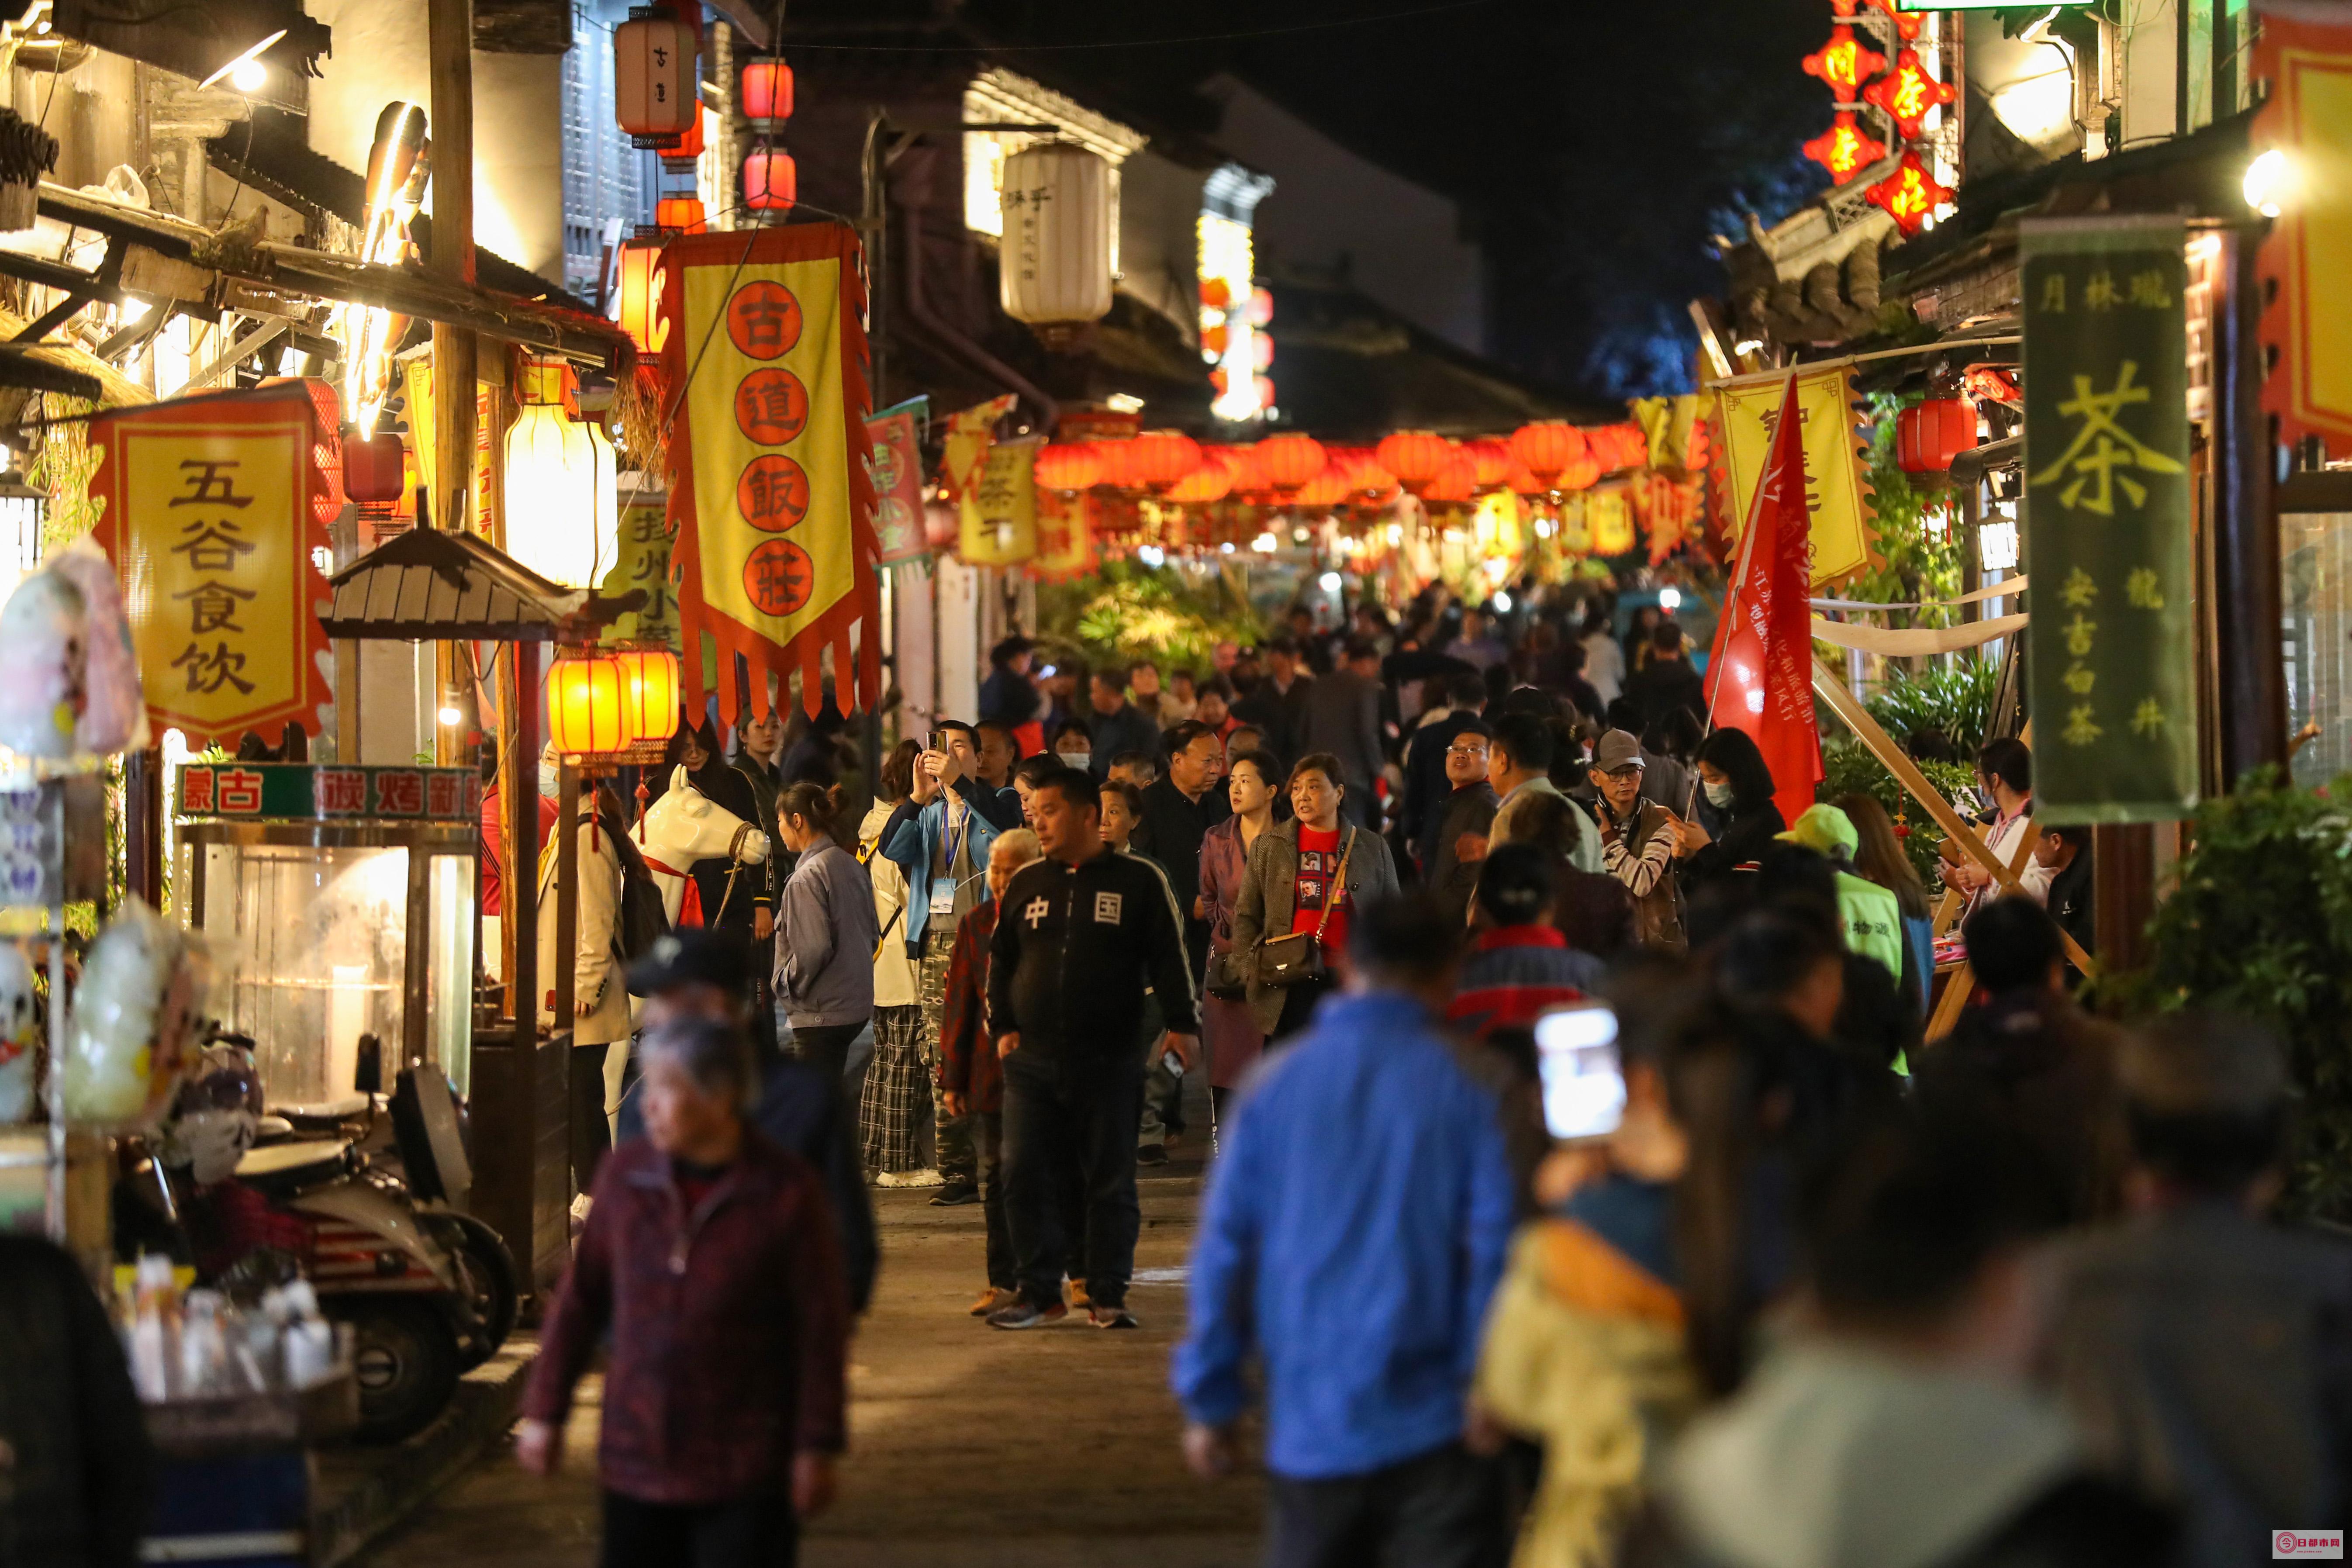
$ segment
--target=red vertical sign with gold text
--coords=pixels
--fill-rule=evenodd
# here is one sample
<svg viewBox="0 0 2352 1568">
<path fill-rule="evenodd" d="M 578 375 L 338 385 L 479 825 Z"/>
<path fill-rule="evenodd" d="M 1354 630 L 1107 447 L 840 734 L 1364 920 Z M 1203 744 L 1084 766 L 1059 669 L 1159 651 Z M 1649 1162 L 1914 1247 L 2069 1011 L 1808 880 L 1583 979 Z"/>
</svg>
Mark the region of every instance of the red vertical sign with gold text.
<svg viewBox="0 0 2352 1568">
<path fill-rule="evenodd" d="M 804 707 L 819 710 L 822 652 L 832 647 L 841 706 L 848 709 L 852 667 L 858 706 L 879 699 L 878 587 L 867 416 L 867 351 L 860 320 L 864 303 L 858 240 L 845 225 L 813 224 L 681 237 L 668 245 L 664 311 L 674 324 L 663 359 L 678 412 L 669 429 L 670 506 L 688 710 L 703 708 L 698 636 L 713 639 L 722 670 L 740 653 L 753 671 L 752 690 L 766 689 L 759 672 L 801 670 Z M 739 700 L 734 682 L 720 682 L 721 714 L 733 722 Z M 853 658 L 851 633 L 865 621 Z"/>
<path fill-rule="evenodd" d="M 91 421 L 89 443 L 103 455 L 89 483 L 100 511 L 93 536 L 117 569 L 153 727 L 180 729 L 193 750 L 217 743 L 234 750 L 242 735 L 298 721 L 318 734 L 331 700 L 331 651 L 320 619 L 330 595 L 317 565 L 330 544 L 319 504 L 334 484 L 312 397 L 303 384 L 289 383 L 254 391 L 105 414 Z"/>
</svg>

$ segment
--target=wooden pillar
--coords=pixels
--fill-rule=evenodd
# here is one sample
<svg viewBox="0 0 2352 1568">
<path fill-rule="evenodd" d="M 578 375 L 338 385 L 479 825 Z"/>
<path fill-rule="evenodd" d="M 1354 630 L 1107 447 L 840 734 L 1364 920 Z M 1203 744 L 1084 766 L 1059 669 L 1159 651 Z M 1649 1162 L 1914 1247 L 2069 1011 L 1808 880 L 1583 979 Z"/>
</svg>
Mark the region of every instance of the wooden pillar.
<svg viewBox="0 0 2352 1568">
<path fill-rule="evenodd" d="M 546 979 L 553 993 L 553 1033 L 560 1037 L 571 1030 L 575 995 L 577 933 L 577 823 L 581 780 L 578 773 L 569 760 L 561 763 L 556 847 L 554 973 Z"/>
<path fill-rule="evenodd" d="M 535 1038 L 537 1001 L 541 989 L 537 973 L 538 867 L 541 847 L 538 817 L 538 710 L 540 696 L 535 668 L 523 668 L 523 660 L 531 656 L 530 644 L 509 644 L 503 667 L 499 741 L 504 878 L 501 928 L 503 973 L 508 977 L 506 1013 L 515 1021 L 518 1038 Z"/>
<path fill-rule="evenodd" d="M 2286 714 L 2282 639 L 2281 557 L 2273 498 L 2274 445 L 2261 398 L 2264 351 L 2260 337 L 2261 290 L 2252 237 L 2241 231 L 2221 234 L 2221 279 L 2214 321 L 2214 487 L 2215 660 L 2223 783 L 2232 788 L 2248 768 L 2286 763 Z"/>
<path fill-rule="evenodd" d="M 2093 829 L 2095 957 L 2105 972 L 2115 973 L 2141 968 L 2147 960 L 2146 931 L 2155 910 L 2154 826 L 2148 824 L 2098 826 Z"/>
<path fill-rule="evenodd" d="M 469 287 L 476 281 L 473 231 L 472 0 L 428 0 L 429 110 L 432 146 L 430 270 L 449 281 Z M 433 433 L 438 493 L 431 499 L 435 523 L 454 531 L 469 527 L 476 453 L 477 344 L 474 332 L 437 323 L 432 328 L 436 427 Z M 438 648 L 436 707 L 443 694 L 462 684 L 467 666 L 456 646 L 444 643 Z M 436 755 L 445 766 L 465 763 L 462 727 L 436 723 Z"/>
<path fill-rule="evenodd" d="M 163 901 L 162 831 L 165 804 L 163 799 L 163 764 L 159 750 L 152 747 L 130 753 L 126 759 L 124 815 L 125 891 L 160 909 Z"/>
</svg>

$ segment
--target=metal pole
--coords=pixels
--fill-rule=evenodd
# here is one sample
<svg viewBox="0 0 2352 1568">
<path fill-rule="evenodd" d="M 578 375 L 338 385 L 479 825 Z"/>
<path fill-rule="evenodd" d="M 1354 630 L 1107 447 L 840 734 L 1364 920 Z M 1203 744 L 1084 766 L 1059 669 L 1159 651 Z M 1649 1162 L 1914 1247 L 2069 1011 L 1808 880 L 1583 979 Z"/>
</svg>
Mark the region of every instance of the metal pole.
<svg viewBox="0 0 2352 1568">
<path fill-rule="evenodd" d="M 472 0 L 427 0 L 432 167 L 431 271 L 470 290 L 475 282 L 471 42 Z M 476 453 L 477 340 L 471 331 L 438 323 L 433 327 L 434 446 L 437 493 L 432 499 L 435 523 L 446 531 L 463 531 L 474 513 L 470 500 Z M 436 707 L 460 680 L 466 664 L 454 644 L 437 645 Z M 436 757 L 445 766 L 460 763 L 457 726 L 436 724 Z"/>
<path fill-rule="evenodd" d="M 2286 763 L 2286 714 L 2282 642 L 2281 558 L 2273 499 L 2274 445 L 2261 398 L 2264 351 L 2260 337 L 2261 282 L 2255 268 L 2258 235 L 2241 229 L 2223 233 L 2214 337 L 2214 534 L 2216 669 L 2223 784 L 2229 788 L 2250 768 Z"/>
</svg>

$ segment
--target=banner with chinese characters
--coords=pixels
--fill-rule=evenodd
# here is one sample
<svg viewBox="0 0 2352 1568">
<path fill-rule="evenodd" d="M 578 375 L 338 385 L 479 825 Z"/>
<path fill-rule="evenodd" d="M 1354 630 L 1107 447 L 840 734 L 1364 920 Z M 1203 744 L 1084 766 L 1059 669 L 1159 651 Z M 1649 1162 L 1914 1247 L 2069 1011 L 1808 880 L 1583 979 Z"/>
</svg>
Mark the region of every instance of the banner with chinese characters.
<svg viewBox="0 0 2352 1568">
<path fill-rule="evenodd" d="M 871 448 L 871 476 L 877 498 L 876 527 L 878 565 L 887 565 L 925 557 L 928 552 L 924 533 L 920 435 L 928 405 L 928 397 L 917 397 L 876 416 L 866 422 Z"/>
<path fill-rule="evenodd" d="M 1008 566 L 1028 562 L 1038 553 L 1036 493 L 1033 468 L 1042 437 L 1030 437 L 990 444 L 975 479 L 961 488 L 959 558 L 971 566 Z"/>
<path fill-rule="evenodd" d="M 2268 1 L 2260 5 L 2252 77 L 2271 88 L 2252 127 L 2244 195 L 2274 223 L 2256 252 L 2269 303 L 2261 323 L 2263 344 L 2279 357 L 2277 371 L 2261 379 L 2264 408 L 2282 419 L 2281 439 L 2291 444 L 2311 434 L 2325 438 L 2336 457 L 2352 446 L 2352 317 L 2343 308 L 2340 293 L 2352 257 L 2352 15 Z"/>
<path fill-rule="evenodd" d="M 2184 223 L 2177 216 L 2025 220 L 2021 228 L 2025 395 L 2023 531 L 2033 595 L 2028 647 L 2037 816 L 2052 824 L 2168 821 L 2187 816 L 2198 801 L 2190 484 L 2186 388 Z"/>
<path fill-rule="evenodd" d="M 950 500 L 959 500 L 978 485 L 993 441 L 995 426 L 1016 407 L 1017 397 L 1008 394 L 948 416 L 940 479 Z"/>
<path fill-rule="evenodd" d="M 1087 574 L 1096 564 L 1089 522 L 1089 498 L 1084 491 L 1070 496 L 1046 489 L 1034 489 L 1036 554 L 1028 565 L 1031 575 L 1043 582 L 1066 582 Z"/>
<path fill-rule="evenodd" d="M 619 549 L 615 565 L 599 585 L 602 595 L 615 598 L 634 591 L 643 591 L 647 598 L 639 609 L 621 615 L 608 633 L 611 639 L 657 642 L 675 650 L 682 648 L 677 596 L 670 570 L 672 549 L 665 518 L 666 505 L 661 500 L 631 500 L 625 490 L 619 519 Z"/>
<path fill-rule="evenodd" d="M 1804 437 L 1802 449 L 1811 509 L 1811 584 L 1817 589 L 1843 583 L 1871 567 L 1876 560 L 1871 491 L 1863 471 L 1850 365 L 1838 363 L 1799 374 L 1796 401 Z M 1719 455 L 1727 481 L 1722 511 L 1735 549 L 1738 528 L 1749 513 L 1784 395 L 1785 376 L 1724 385 L 1717 389 L 1724 438 Z"/>
<path fill-rule="evenodd" d="M 276 743 L 284 722 L 298 720 L 312 736 L 327 732 L 332 701 L 331 649 L 320 619 L 330 595 L 317 563 L 328 559 L 329 540 L 314 501 L 333 479 L 321 467 L 316 406 L 301 384 L 290 383 L 250 392 L 105 414 L 91 421 L 89 446 L 100 457 L 88 486 L 100 515 L 92 535 L 118 571 L 154 730 L 179 729 L 192 751 L 216 743 L 234 749 L 249 730 Z"/>
<path fill-rule="evenodd" d="M 434 377 L 429 355 L 407 363 L 403 378 L 409 447 L 419 486 L 429 499 L 435 526 L 446 526 L 440 516 L 444 504 L 437 476 Z M 496 539 L 503 500 L 498 470 L 497 444 L 501 386 L 497 381 L 477 380 L 476 459 L 471 498 L 473 531 L 484 538 Z"/>
<path fill-rule="evenodd" d="M 824 651 L 832 648 L 840 701 L 848 708 L 853 667 L 856 704 L 870 708 L 880 693 L 875 494 L 869 469 L 867 368 L 861 258 L 855 232 L 843 224 L 812 223 L 686 236 L 668 244 L 665 313 L 682 329 L 670 334 L 665 357 L 671 385 L 684 388 L 683 416 L 669 429 L 670 515 L 680 626 L 689 647 L 705 638 L 720 669 L 744 656 L 757 693 L 798 666 L 805 710 L 819 711 Z M 686 659 L 686 710 L 700 712 L 706 697 L 702 661 Z M 717 690 L 722 719 L 734 723 L 740 700 L 731 680 Z"/>
<path fill-rule="evenodd" d="M 467 822 L 479 810 L 478 775 L 469 769 L 238 763 L 189 763 L 179 770 L 175 806 L 178 816 L 301 820 L 342 818 Z"/>
</svg>

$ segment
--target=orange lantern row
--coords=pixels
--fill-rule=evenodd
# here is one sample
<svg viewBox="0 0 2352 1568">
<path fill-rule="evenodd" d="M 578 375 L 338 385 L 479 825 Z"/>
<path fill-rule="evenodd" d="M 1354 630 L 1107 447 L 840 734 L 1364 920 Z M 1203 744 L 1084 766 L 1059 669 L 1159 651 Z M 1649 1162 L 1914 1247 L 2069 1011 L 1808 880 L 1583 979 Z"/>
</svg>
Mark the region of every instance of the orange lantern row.
<svg viewBox="0 0 2352 1568">
<path fill-rule="evenodd" d="M 677 653 L 658 648 L 568 654 L 555 658 L 548 677 L 548 712 L 551 738 L 558 752 L 570 755 L 617 753 L 642 741 L 666 741 L 677 731 L 681 666 Z"/>
</svg>

